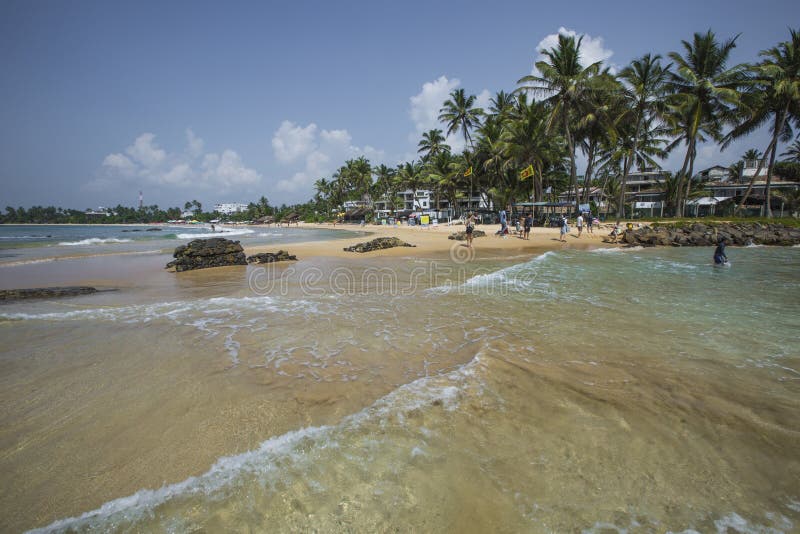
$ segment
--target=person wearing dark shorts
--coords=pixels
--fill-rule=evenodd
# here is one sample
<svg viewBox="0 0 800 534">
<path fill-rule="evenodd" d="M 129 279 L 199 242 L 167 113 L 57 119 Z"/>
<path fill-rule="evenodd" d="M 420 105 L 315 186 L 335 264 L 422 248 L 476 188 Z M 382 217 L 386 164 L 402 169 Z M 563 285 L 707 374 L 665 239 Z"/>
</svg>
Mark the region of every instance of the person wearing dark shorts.
<svg viewBox="0 0 800 534">
<path fill-rule="evenodd" d="M 470 212 L 469 216 L 467 220 L 466 229 L 467 245 L 470 249 L 472 247 L 473 233 L 474 228 L 475 224 L 475 218 L 474 214 Z"/>
<path fill-rule="evenodd" d="M 532 217 L 530 214 L 525 217 L 523 226 L 524 232 L 523 239 L 528 240 L 529 238 L 530 233 L 532 225 Z"/>
</svg>

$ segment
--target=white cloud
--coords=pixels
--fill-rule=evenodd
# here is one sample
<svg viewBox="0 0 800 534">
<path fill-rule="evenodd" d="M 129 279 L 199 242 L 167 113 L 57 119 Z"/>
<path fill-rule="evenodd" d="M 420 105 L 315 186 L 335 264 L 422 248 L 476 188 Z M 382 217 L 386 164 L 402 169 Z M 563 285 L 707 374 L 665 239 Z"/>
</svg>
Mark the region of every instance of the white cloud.
<svg viewBox="0 0 800 534">
<path fill-rule="evenodd" d="M 583 37 L 580 48 L 580 58 L 581 64 L 585 67 L 598 61 L 603 61 L 603 66 L 610 67 L 611 73 L 616 72 L 616 65 L 607 61 L 613 56 L 613 51 L 605 47 L 604 41 L 603 37 L 593 37 L 588 34 L 580 34 L 573 30 L 560 27 L 556 33 L 548 35 L 540 41 L 536 48 L 538 55 L 535 62 L 545 60 L 546 58 L 542 51 L 552 49 L 558 45 L 558 35 L 572 36 L 577 39 Z M 537 71 L 534 66 L 534 73 Z"/>
<path fill-rule="evenodd" d="M 276 151 L 276 157 L 292 172 L 290 177 L 279 180 L 276 185 L 278 191 L 291 194 L 297 200 L 306 199 L 314 193 L 313 183 L 320 178 L 329 178 L 348 159 L 364 156 L 373 164 L 381 162 L 385 156 L 383 151 L 370 146 L 360 147 L 353 145 L 351 134 L 345 129 L 320 130 L 317 135 L 317 126 L 312 123 L 303 128 L 289 121 L 284 121 L 273 137 L 273 149 L 276 145 L 276 139 L 280 139 L 280 147 L 287 146 L 284 142 L 288 137 L 297 137 L 296 132 L 304 132 L 304 138 L 301 144 L 306 148 L 300 152 L 304 157 L 301 161 L 299 157 L 281 159 Z"/>
<path fill-rule="evenodd" d="M 276 159 L 282 163 L 288 163 L 292 162 L 314 150 L 316 147 L 314 140 L 316 136 L 317 128 L 316 124 L 312 123 L 303 128 L 288 120 L 284 120 L 279 128 L 275 133 L 272 140 L 273 151 Z"/>
<path fill-rule="evenodd" d="M 449 98 L 450 93 L 460 85 L 460 80 L 456 78 L 452 80 L 443 75 L 431 82 L 425 82 L 419 94 L 410 97 L 410 113 L 415 129 L 409 136 L 409 140 L 416 144 L 421 138 L 422 134 L 432 129 L 445 129 L 437 120 L 444 102 Z"/>
<path fill-rule="evenodd" d="M 245 167 L 239 155 L 233 150 L 227 149 L 222 154 L 221 158 L 216 158 L 213 164 L 206 167 L 204 175 L 205 181 L 208 183 L 220 186 L 224 189 L 240 186 L 247 186 L 254 185 L 260 182 L 262 176 L 254 170 Z"/>
<path fill-rule="evenodd" d="M 136 138 L 133 144 L 125 149 L 125 154 L 115 153 L 107 155 L 102 162 L 103 174 L 85 186 L 92 190 L 110 189 L 125 183 L 135 183 L 141 187 L 145 184 L 178 189 L 207 189 L 225 193 L 233 188 L 254 186 L 260 183 L 261 175 L 253 169 L 246 167 L 241 158 L 235 151 L 228 149 L 224 150 L 221 156 L 215 153 L 204 153 L 204 142 L 190 129 L 186 129 L 187 147 L 184 152 L 169 153 L 155 144 L 155 134 L 145 133 Z"/>
<path fill-rule="evenodd" d="M 195 136 L 193 130 L 187 128 L 186 132 L 187 140 L 187 152 L 191 158 L 196 158 L 200 157 L 203 153 L 204 149 L 204 141 L 201 139 Z"/>
<path fill-rule="evenodd" d="M 457 78 L 450 80 L 444 75 L 431 82 L 425 82 L 419 94 L 410 97 L 410 114 L 415 130 L 409 134 L 408 139 L 414 145 L 415 149 L 423 134 L 433 129 L 438 129 L 446 132 L 446 125 L 439 122 L 438 118 L 445 101 L 449 99 L 452 91 L 460 86 L 461 81 Z M 452 135 L 446 135 L 446 142 L 454 153 L 459 153 L 465 149 L 464 134 L 460 132 Z M 489 90 L 483 89 L 476 97 L 474 106 L 486 110 L 489 106 L 492 95 Z M 405 162 L 418 158 L 420 154 L 413 154 L 411 158 L 405 158 Z"/>
<path fill-rule="evenodd" d="M 185 186 L 190 184 L 193 176 L 190 166 L 186 163 L 181 163 L 176 165 L 169 171 L 162 176 L 162 183 L 179 186 Z"/>
<path fill-rule="evenodd" d="M 103 161 L 102 165 L 112 171 L 125 176 L 130 176 L 134 174 L 136 170 L 136 165 L 125 155 L 117 153 L 118 154 L 109 154 Z"/>
<path fill-rule="evenodd" d="M 159 148 L 154 142 L 155 135 L 151 133 L 144 133 L 135 140 L 134 144 L 126 149 L 126 153 L 131 156 L 134 161 L 144 167 L 150 169 L 156 168 L 163 162 L 166 157 L 165 151 Z"/>
</svg>

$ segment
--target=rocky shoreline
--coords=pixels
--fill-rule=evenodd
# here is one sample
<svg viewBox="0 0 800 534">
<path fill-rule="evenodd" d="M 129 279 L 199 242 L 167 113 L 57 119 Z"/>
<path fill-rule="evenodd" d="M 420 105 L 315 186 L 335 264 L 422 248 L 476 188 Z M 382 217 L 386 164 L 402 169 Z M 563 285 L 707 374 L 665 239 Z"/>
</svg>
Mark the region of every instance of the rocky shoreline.
<svg viewBox="0 0 800 534">
<path fill-rule="evenodd" d="M 67 297 L 96 293 L 98 291 L 95 287 L 81 286 L 66 286 L 64 287 L 29 288 L 21 289 L 12 289 L 0 290 L 0 302 L 13 301 L 27 299 L 39 299 L 44 298 Z"/>
<path fill-rule="evenodd" d="M 777 224 L 743 223 L 694 223 L 686 226 L 670 225 L 661 225 L 643 226 L 639 228 L 625 230 L 619 240 L 629 246 L 709 246 L 716 245 L 721 238 L 727 238 L 729 244 L 740 246 L 755 245 L 791 246 L 800 244 L 800 229 Z"/>
<path fill-rule="evenodd" d="M 397 247 L 414 247 L 416 246 L 403 241 L 396 237 L 380 237 L 368 242 L 360 243 L 349 247 L 345 247 L 343 250 L 347 252 L 355 252 L 362 253 Z"/>
</svg>

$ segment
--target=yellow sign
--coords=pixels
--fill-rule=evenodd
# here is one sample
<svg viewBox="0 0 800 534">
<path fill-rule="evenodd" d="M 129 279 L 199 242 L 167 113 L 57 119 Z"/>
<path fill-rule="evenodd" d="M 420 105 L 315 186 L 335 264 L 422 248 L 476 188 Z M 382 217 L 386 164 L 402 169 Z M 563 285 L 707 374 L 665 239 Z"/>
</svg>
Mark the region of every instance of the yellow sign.
<svg viewBox="0 0 800 534">
<path fill-rule="evenodd" d="M 428 215 L 422 215 L 420 219 L 421 225 L 428 225 L 430 220 Z"/>
<path fill-rule="evenodd" d="M 519 176 L 521 180 L 523 180 L 529 177 L 533 176 L 534 172 L 532 165 L 530 165 L 521 171 Z"/>
<path fill-rule="evenodd" d="M 471 165 L 464 173 L 465 178 L 466 177 L 472 175 L 473 169 Z"/>
</svg>

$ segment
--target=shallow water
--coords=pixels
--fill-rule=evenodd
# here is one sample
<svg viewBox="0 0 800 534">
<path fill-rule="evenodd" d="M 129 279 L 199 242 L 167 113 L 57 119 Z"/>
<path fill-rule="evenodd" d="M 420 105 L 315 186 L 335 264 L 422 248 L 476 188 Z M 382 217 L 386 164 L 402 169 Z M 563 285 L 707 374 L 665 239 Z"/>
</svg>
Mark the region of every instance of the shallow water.
<svg viewBox="0 0 800 534">
<path fill-rule="evenodd" d="M 9 483 L 0 498 L 0 530 L 172 531 L 265 530 L 383 531 L 790 532 L 800 528 L 800 426 L 799 249 L 731 248 L 732 268 L 710 266 L 710 249 L 563 251 L 510 260 L 480 255 L 461 264 L 448 259 L 315 260 L 266 269 L 254 267 L 151 276 L 145 265 L 131 272 L 127 287 L 114 293 L 0 307 L 0 400 L 0 476 Z"/>
<path fill-rule="evenodd" d="M 174 248 L 193 239 L 220 237 L 238 241 L 245 247 L 334 239 L 349 235 L 360 235 L 366 232 L 338 229 L 329 229 L 289 227 L 226 225 L 216 225 L 213 233 L 209 224 L 193 225 L 4 225 L 0 226 L 0 268 L 5 268 L 46 263 L 72 258 L 125 256 L 129 259 L 143 255 L 148 256 L 174 252 Z"/>
</svg>

